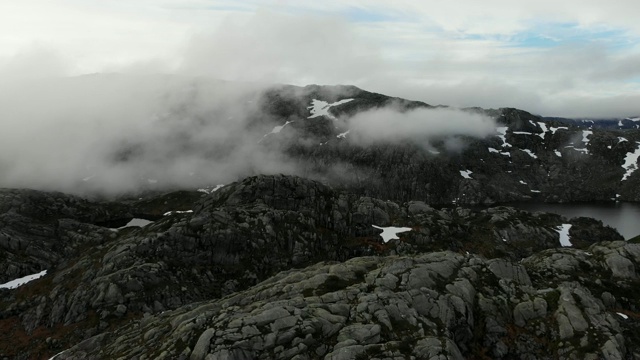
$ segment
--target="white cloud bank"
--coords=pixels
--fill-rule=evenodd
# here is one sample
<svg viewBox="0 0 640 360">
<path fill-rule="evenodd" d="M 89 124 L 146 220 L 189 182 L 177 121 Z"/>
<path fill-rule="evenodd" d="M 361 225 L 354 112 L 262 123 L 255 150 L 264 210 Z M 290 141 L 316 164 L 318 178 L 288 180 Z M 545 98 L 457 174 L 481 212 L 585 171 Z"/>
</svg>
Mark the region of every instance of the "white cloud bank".
<svg viewBox="0 0 640 360">
<path fill-rule="evenodd" d="M 445 109 L 441 108 L 429 109 L 423 108 L 405 111 L 399 111 L 391 107 L 358 113 L 347 121 L 350 129 L 349 139 L 358 143 L 366 144 L 376 142 L 398 142 L 410 140 L 421 141 L 450 136 L 468 136 L 481 138 L 496 132 L 496 123 L 492 118 L 476 113 L 453 109 Z"/>
</svg>

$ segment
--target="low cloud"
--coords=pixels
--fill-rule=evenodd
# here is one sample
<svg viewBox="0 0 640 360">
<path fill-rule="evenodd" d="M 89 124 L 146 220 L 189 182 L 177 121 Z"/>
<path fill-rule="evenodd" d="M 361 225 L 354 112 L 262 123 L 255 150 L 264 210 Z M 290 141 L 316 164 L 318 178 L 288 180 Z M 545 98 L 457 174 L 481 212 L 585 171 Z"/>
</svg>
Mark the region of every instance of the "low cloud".
<svg viewBox="0 0 640 360">
<path fill-rule="evenodd" d="M 481 138 L 494 133 L 496 128 L 495 121 L 490 117 L 477 113 L 453 109 L 438 108 L 432 109 L 423 108 L 406 111 L 400 111 L 391 107 L 358 113 L 347 121 L 350 129 L 349 139 L 360 144 L 368 144 L 376 142 L 388 142 L 395 143 L 407 141 L 421 141 L 452 136 L 468 136 Z"/>
<path fill-rule="evenodd" d="M 260 96 L 263 89 L 255 84 L 235 84 L 206 79 L 165 76 L 95 75 L 72 78 L 22 81 L 0 87 L 0 117 L 4 126 L 0 136 L 0 187 L 24 187 L 80 193 L 102 193 L 111 195 L 153 188 L 193 187 L 234 181 L 238 177 L 261 173 L 293 173 L 296 167 L 282 153 L 258 142 L 273 126 L 274 119 L 261 112 Z"/>
</svg>

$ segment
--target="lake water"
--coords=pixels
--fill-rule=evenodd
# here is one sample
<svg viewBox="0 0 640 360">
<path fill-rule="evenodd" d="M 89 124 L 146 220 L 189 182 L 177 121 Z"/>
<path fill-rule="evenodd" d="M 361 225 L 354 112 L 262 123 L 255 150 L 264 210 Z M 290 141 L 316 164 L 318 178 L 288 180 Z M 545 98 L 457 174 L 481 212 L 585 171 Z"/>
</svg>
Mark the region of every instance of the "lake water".
<svg viewBox="0 0 640 360">
<path fill-rule="evenodd" d="M 568 218 L 579 217 L 590 217 L 600 220 L 605 224 L 617 229 L 620 234 L 626 239 L 640 235 L 640 204 L 619 202 L 620 203 L 584 203 L 562 204 L 530 203 L 519 203 L 507 204 L 509 206 L 533 212 L 540 211 L 559 214 Z"/>
</svg>

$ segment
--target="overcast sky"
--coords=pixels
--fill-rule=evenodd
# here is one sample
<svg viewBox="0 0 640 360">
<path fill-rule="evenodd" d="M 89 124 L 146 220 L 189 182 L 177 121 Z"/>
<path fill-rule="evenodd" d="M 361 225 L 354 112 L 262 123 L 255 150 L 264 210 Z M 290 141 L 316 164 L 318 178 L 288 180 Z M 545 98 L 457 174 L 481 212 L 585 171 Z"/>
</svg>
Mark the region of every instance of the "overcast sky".
<svg viewBox="0 0 640 360">
<path fill-rule="evenodd" d="M 145 73 L 170 73 L 208 76 L 230 80 L 308 84 L 354 84 L 364 89 L 436 104 L 459 106 L 518 107 L 538 114 L 583 117 L 639 115 L 640 110 L 640 3 L 636 0 L 482 0 L 435 1 L 427 0 L 222 1 L 204 0 L 21 0 L 0 2 L 0 78 L 5 82 L 26 77 L 72 76 L 98 72 Z"/>
</svg>

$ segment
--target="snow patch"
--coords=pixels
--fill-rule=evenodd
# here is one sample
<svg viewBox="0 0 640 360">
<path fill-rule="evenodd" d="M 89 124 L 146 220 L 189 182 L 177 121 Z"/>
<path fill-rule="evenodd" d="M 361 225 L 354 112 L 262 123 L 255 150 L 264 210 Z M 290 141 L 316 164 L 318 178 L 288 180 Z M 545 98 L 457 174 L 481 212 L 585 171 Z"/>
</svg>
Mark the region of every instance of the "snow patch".
<svg viewBox="0 0 640 360">
<path fill-rule="evenodd" d="M 280 126 L 275 126 L 272 130 L 270 134 L 274 134 L 278 133 L 287 125 L 293 122 L 294 121 L 286 121 L 285 124 L 284 124 Z"/>
<path fill-rule="evenodd" d="M 206 194 L 210 194 L 220 189 L 226 185 L 223 184 L 219 184 L 212 188 L 203 188 L 197 189 L 198 192 L 202 192 Z"/>
<path fill-rule="evenodd" d="M 501 155 L 507 156 L 511 156 L 512 155 L 508 152 L 501 152 L 498 150 L 494 148 L 489 147 L 488 150 L 491 153 L 497 153 Z"/>
<path fill-rule="evenodd" d="M 588 136 L 593 134 L 593 131 L 585 130 L 583 130 L 583 136 L 582 140 L 585 144 L 585 145 L 589 143 L 589 141 Z"/>
<path fill-rule="evenodd" d="M 638 164 L 637 166 L 638 159 L 640 156 L 640 146 L 638 146 L 638 148 L 633 152 L 626 153 L 625 162 L 622 166 L 626 171 L 621 181 L 623 181 L 627 179 L 630 175 L 638 169 Z M 640 141 L 635 143 L 640 144 Z"/>
<path fill-rule="evenodd" d="M 537 155 L 534 154 L 531 150 L 525 149 L 519 149 L 522 151 L 526 153 L 531 157 L 535 159 L 537 159 Z"/>
<path fill-rule="evenodd" d="M 337 135 L 337 138 L 342 138 L 342 139 L 346 138 L 346 135 L 349 134 L 350 130 L 346 130 L 348 131 L 341 133 Z"/>
<path fill-rule="evenodd" d="M 556 229 L 556 230 L 559 234 L 560 238 L 560 242 L 561 246 L 565 247 L 569 247 L 573 245 L 571 244 L 570 240 L 569 231 L 572 226 L 571 224 L 563 224 Z"/>
<path fill-rule="evenodd" d="M 554 152 L 558 157 L 562 157 L 562 155 L 560 151 L 556 149 L 555 151 L 554 149 Z"/>
<path fill-rule="evenodd" d="M 619 142 L 618 143 L 624 142 L 629 140 L 625 139 L 627 138 L 622 137 L 618 137 Z"/>
<path fill-rule="evenodd" d="M 534 135 L 530 132 L 518 131 L 514 131 L 513 134 L 522 135 Z"/>
<path fill-rule="evenodd" d="M 29 282 L 37 279 L 47 274 L 47 270 L 44 270 L 40 272 L 35 274 L 29 275 L 16 279 L 15 279 L 3 284 L 0 284 L 0 289 L 4 288 L 5 289 L 14 289 Z"/>
<path fill-rule="evenodd" d="M 512 147 L 512 145 L 506 142 L 506 135 L 508 128 L 509 127 L 497 127 L 496 131 L 498 132 L 498 135 L 497 135 L 502 141 L 503 142 L 502 147 Z"/>
<path fill-rule="evenodd" d="M 572 148 L 572 149 L 582 153 L 589 154 L 589 153 L 588 149 L 584 148 L 577 148 L 571 145 L 567 146 L 564 147 L 566 148 Z"/>
<path fill-rule="evenodd" d="M 355 99 L 344 99 L 330 104 L 325 101 L 313 99 L 311 104 L 308 108 L 311 114 L 308 118 L 314 118 L 322 116 L 325 116 L 333 120 L 336 120 L 336 117 L 329 113 L 329 109 L 332 107 L 338 106 L 351 101 Z"/>
<path fill-rule="evenodd" d="M 460 174 L 461 176 L 466 179 L 472 179 L 470 175 L 472 174 L 472 171 L 466 170 L 462 171 L 461 169 Z"/>
<path fill-rule="evenodd" d="M 412 230 L 412 228 L 404 227 L 382 227 L 374 225 L 371 225 L 375 228 L 383 230 L 383 231 L 380 235 L 382 238 L 384 243 L 387 243 L 389 240 L 394 239 L 400 239 L 397 235 L 398 233 L 410 231 Z"/>
<path fill-rule="evenodd" d="M 286 121 L 285 124 L 277 126 L 274 127 L 271 132 L 264 135 L 258 143 L 262 142 L 267 136 L 280 133 L 282 129 L 286 126 L 291 123 L 293 123 L 293 121 Z"/>
<path fill-rule="evenodd" d="M 628 315 L 627 315 L 619 312 L 615 313 L 621 317 L 626 320 L 627 318 L 628 320 Z"/>
<path fill-rule="evenodd" d="M 530 192 L 535 193 L 541 193 L 541 191 L 539 190 L 532 190 L 534 189 L 530 190 Z"/>
<path fill-rule="evenodd" d="M 537 135 L 543 139 L 545 138 L 546 133 L 548 130 L 546 124 L 543 122 L 538 122 L 538 124 L 541 128 L 542 129 L 542 133 L 538 134 Z"/>
<path fill-rule="evenodd" d="M 143 227 L 153 222 L 145 219 L 137 218 L 133 218 L 133 219 L 129 221 L 126 225 L 118 228 L 118 229 L 122 229 L 128 227 L 134 226 L 139 227 Z"/>
<path fill-rule="evenodd" d="M 520 180 L 519 183 L 525 185 L 527 185 L 527 183 L 522 180 Z"/>
<path fill-rule="evenodd" d="M 163 214 L 163 216 L 168 216 L 174 214 L 192 213 L 193 213 L 193 210 L 187 210 L 185 211 L 170 211 Z"/>
<path fill-rule="evenodd" d="M 65 350 L 56 354 L 50 358 L 49 359 L 49 360 L 53 360 L 66 351 L 68 350 Z"/>
<path fill-rule="evenodd" d="M 556 132 L 556 131 L 561 129 L 568 130 L 568 127 L 550 127 L 550 130 L 552 133 L 553 136 Z"/>
</svg>

